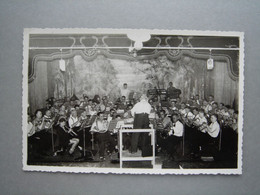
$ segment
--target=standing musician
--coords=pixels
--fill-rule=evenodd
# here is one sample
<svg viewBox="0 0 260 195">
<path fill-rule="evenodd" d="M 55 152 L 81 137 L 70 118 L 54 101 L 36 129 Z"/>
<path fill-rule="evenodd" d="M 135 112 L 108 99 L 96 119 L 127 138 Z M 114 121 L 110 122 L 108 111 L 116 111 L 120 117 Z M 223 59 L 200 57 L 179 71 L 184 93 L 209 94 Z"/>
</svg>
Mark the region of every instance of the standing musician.
<svg viewBox="0 0 260 195">
<path fill-rule="evenodd" d="M 105 156 L 105 148 L 107 142 L 109 144 L 109 148 L 108 148 L 110 155 L 114 150 L 116 145 L 116 141 L 115 140 L 108 131 L 108 121 L 104 120 L 104 113 L 100 112 L 98 113 L 97 114 L 97 118 L 93 124 L 92 123 L 91 131 L 92 133 L 97 132 L 96 137 L 99 147 L 99 155 L 101 160 L 103 160 L 105 159 L 104 154 Z"/>
<path fill-rule="evenodd" d="M 60 151 L 63 151 L 63 149 L 66 149 L 70 144 L 71 146 L 69 150 L 69 154 L 72 154 L 75 150 L 75 149 L 79 143 L 79 139 L 74 137 L 75 133 L 72 129 L 65 126 L 66 124 L 66 119 L 64 118 L 60 118 L 56 127 L 55 125 L 55 129 L 57 132 L 58 137 L 59 141 L 59 147 Z"/>
<path fill-rule="evenodd" d="M 180 122 L 179 117 L 177 113 L 173 113 L 171 117 L 172 121 L 172 125 L 170 130 L 168 134 L 169 134 L 169 136 L 166 141 L 167 143 L 167 151 L 171 158 L 173 158 L 177 151 L 177 146 L 180 142 L 182 139 L 184 131 L 184 125 Z"/>
</svg>

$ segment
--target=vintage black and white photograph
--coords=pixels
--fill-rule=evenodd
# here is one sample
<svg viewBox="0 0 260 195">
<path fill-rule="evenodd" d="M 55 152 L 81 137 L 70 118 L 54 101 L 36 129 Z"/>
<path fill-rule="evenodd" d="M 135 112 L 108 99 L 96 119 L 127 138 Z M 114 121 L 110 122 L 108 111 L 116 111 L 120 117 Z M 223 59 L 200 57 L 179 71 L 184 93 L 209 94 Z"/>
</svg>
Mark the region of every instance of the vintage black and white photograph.
<svg viewBox="0 0 260 195">
<path fill-rule="evenodd" d="M 200 31 L 129 29 L 24 29 L 23 93 L 23 169 L 29 171 L 38 171 L 88 173 L 153 174 L 242 174 L 242 145 L 244 72 L 244 34 L 240 32 Z"/>
</svg>

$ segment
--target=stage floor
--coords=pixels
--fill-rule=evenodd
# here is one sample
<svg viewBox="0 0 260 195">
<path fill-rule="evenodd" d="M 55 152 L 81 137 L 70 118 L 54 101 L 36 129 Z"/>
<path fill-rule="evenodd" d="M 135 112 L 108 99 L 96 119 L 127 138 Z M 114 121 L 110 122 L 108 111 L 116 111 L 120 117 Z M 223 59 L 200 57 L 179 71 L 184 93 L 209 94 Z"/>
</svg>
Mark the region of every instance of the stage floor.
<svg viewBox="0 0 260 195">
<path fill-rule="evenodd" d="M 41 155 L 36 158 L 32 158 L 28 160 L 28 165 L 51 166 L 73 167 L 102 168 L 120 168 L 118 153 L 115 153 L 111 155 L 105 155 L 105 160 L 100 160 L 98 153 L 94 153 L 87 152 L 86 158 L 81 158 L 81 153 L 77 150 L 73 156 L 66 154 L 54 156 L 50 155 Z M 209 156 L 205 157 L 199 157 L 195 158 L 190 155 L 178 155 L 174 156 L 174 159 L 170 159 L 165 153 L 157 153 L 155 159 L 155 169 L 201 169 L 224 168 L 237 168 L 237 162 L 235 158 L 229 159 L 218 158 L 214 158 Z M 123 168 L 153 168 L 153 167 L 150 161 L 138 161 L 134 162 L 123 162 Z M 125 151 L 124 156 L 126 156 L 129 154 Z"/>
</svg>

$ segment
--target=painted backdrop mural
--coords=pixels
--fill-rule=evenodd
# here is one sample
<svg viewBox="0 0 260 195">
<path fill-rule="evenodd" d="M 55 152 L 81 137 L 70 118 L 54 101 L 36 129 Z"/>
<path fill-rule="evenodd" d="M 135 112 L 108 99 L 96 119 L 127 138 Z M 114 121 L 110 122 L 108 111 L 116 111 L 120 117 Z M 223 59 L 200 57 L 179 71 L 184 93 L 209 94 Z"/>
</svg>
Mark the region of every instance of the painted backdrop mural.
<svg viewBox="0 0 260 195">
<path fill-rule="evenodd" d="M 91 99 L 97 94 L 101 96 L 108 95 L 113 101 L 120 96 L 120 89 L 126 82 L 129 88 L 132 92 L 133 97 L 137 97 L 144 93 L 149 89 L 153 88 L 166 89 L 169 82 L 173 82 L 174 86 L 182 91 L 181 95 L 184 100 L 198 94 L 203 98 L 207 98 L 211 94 L 216 94 L 215 100 L 227 104 L 232 105 L 237 102 L 238 81 L 232 80 L 229 75 L 227 62 L 215 61 L 215 68 L 212 70 L 207 70 L 206 65 L 206 60 L 194 58 L 187 55 L 183 55 L 179 58 L 171 61 L 165 54 L 152 59 L 136 60 L 111 59 L 103 55 L 99 55 L 94 59 L 90 61 L 86 61 L 80 54 L 65 60 L 66 68 L 63 72 L 59 66 L 59 60 L 54 60 L 49 62 L 41 61 L 35 64 L 36 68 L 36 77 L 29 85 L 29 101 L 33 111 L 36 105 L 44 107 L 46 98 L 53 97 L 57 99 L 61 99 L 65 97 L 70 97 L 74 94 L 80 98 L 86 93 Z"/>
</svg>

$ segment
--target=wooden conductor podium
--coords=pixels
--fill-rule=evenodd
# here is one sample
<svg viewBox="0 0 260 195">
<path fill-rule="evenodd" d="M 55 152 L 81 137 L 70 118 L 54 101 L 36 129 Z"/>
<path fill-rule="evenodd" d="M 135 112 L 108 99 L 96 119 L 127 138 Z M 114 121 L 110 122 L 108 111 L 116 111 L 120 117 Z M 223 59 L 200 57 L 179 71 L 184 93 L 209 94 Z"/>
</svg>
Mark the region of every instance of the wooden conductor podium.
<svg viewBox="0 0 260 195">
<path fill-rule="evenodd" d="M 123 162 L 126 161 L 151 161 L 154 169 L 155 167 L 155 131 L 152 127 L 152 129 L 130 129 L 131 127 L 122 126 L 120 130 L 119 131 L 119 136 L 120 144 L 119 142 L 120 152 L 120 168 L 123 168 Z M 134 156 L 128 155 L 130 156 L 124 156 L 123 151 L 123 134 L 125 133 L 150 133 L 152 149 L 152 155 L 147 157 L 138 156 Z"/>
</svg>

